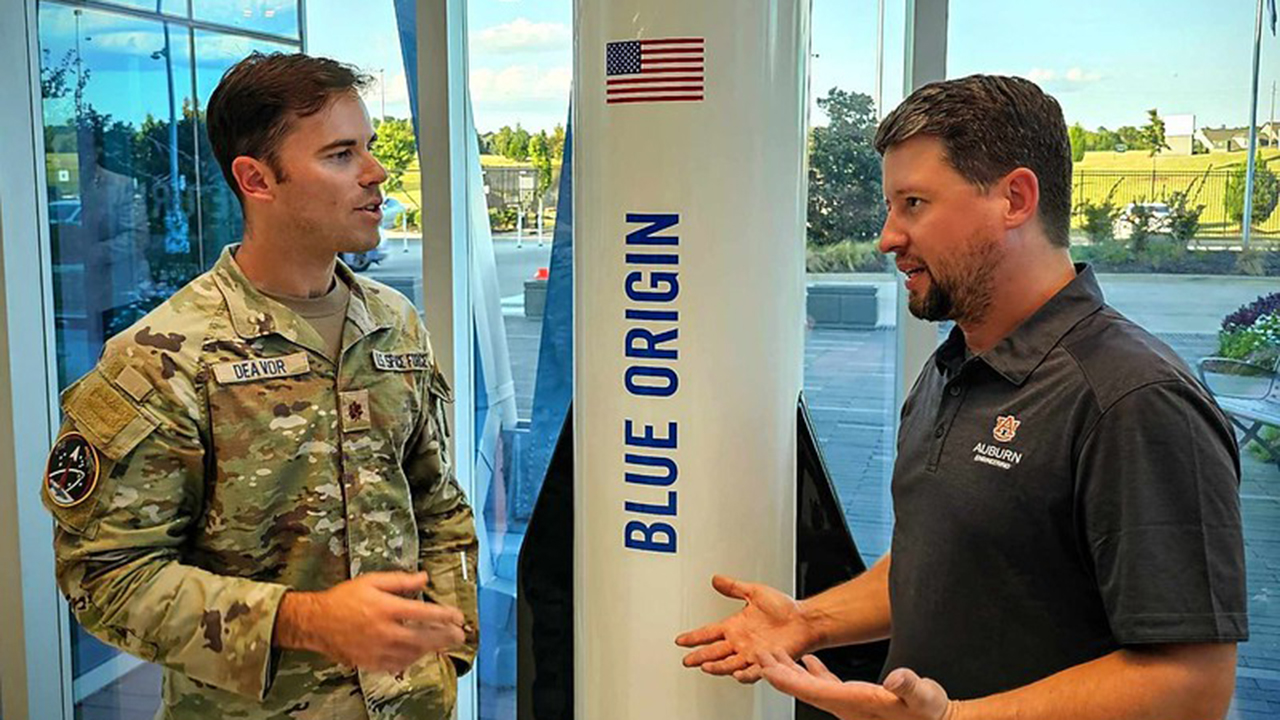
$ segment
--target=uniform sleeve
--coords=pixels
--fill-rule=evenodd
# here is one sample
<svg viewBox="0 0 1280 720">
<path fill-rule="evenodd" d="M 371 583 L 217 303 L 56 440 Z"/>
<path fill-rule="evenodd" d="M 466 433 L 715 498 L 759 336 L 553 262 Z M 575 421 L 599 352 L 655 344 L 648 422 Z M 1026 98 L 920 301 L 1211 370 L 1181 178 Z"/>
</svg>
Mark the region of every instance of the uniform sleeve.
<svg viewBox="0 0 1280 720">
<path fill-rule="evenodd" d="M 217 575 L 182 563 L 182 550 L 202 509 L 205 454 L 193 421 L 168 406 L 152 391 L 146 403 L 134 400 L 98 368 L 69 389 L 62 399 L 66 420 L 47 468 L 42 497 L 57 521 L 55 540 L 57 582 L 81 625 L 98 638 L 126 652 L 173 669 L 203 683 L 251 697 L 264 698 L 273 676 L 271 644 L 275 618 L 285 587 L 241 578 Z M 83 438 L 95 463 L 96 482 L 89 493 L 60 491 L 49 477 L 65 461 L 57 458 L 66 438 Z"/>
<path fill-rule="evenodd" d="M 1244 555 L 1239 497 L 1239 457 L 1233 434 L 1212 401 L 1181 380 L 1150 384 L 1129 393 L 1102 414 L 1082 445 L 1077 468 L 1078 508 L 1100 592 L 1115 637 L 1123 644 L 1244 641 L 1248 637 Z"/>
<path fill-rule="evenodd" d="M 464 646 L 450 653 L 461 675 L 472 666 L 478 645 L 477 564 L 478 544 L 472 510 L 456 480 L 450 454 L 450 436 L 446 419 L 447 404 L 453 401 L 453 394 L 440 372 L 436 368 L 425 377 L 427 402 L 406 461 L 406 474 L 415 490 L 414 508 L 418 524 L 421 567 L 430 575 L 427 594 L 433 602 L 458 608 L 466 618 L 466 641 Z"/>
</svg>

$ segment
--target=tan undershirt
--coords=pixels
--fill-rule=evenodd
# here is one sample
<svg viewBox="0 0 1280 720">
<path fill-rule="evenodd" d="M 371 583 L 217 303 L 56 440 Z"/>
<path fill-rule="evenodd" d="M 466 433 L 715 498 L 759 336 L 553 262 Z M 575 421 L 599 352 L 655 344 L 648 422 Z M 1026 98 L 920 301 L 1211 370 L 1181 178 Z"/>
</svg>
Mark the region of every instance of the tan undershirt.
<svg viewBox="0 0 1280 720">
<path fill-rule="evenodd" d="M 346 283 L 335 276 L 332 287 L 328 293 L 316 298 L 299 298 L 263 293 L 284 305 L 304 319 L 312 326 L 323 341 L 327 357 L 336 362 L 341 350 L 342 336 L 350 294 L 350 290 Z"/>
</svg>

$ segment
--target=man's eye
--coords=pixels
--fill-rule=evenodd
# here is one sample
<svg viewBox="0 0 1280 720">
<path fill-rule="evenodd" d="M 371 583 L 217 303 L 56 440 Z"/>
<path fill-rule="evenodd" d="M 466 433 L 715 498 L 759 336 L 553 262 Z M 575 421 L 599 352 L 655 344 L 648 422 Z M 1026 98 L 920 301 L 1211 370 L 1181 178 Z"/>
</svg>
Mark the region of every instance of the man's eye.
<svg viewBox="0 0 1280 720">
<path fill-rule="evenodd" d="M 352 155 L 351 149 L 347 149 L 334 154 L 330 157 L 337 159 L 346 159 Z"/>
<path fill-rule="evenodd" d="M 908 197 L 905 201 L 908 207 L 913 209 L 919 206 L 923 202 L 921 198 L 915 197 Z"/>
</svg>

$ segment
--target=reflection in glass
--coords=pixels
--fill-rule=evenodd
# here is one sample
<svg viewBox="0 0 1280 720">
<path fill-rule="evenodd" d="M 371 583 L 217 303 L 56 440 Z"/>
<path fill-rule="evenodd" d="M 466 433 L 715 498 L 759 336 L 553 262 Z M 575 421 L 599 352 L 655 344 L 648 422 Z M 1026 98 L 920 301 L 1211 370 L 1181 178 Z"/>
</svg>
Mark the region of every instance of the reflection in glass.
<svg viewBox="0 0 1280 720">
<path fill-rule="evenodd" d="M 211 263 L 217 258 L 223 247 L 240 240 L 243 230 L 243 219 L 238 199 L 226 182 L 209 143 L 203 112 L 213 91 L 226 70 L 253 51 L 270 52 L 297 52 L 297 47 L 196 29 L 194 34 L 196 65 L 196 92 L 201 113 L 198 117 L 198 127 L 195 132 L 199 143 L 200 177 L 199 191 L 200 209 L 199 221 L 202 258 Z"/>
<path fill-rule="evenodd" d="M 187 24 L 42 1 L 39 11 L 40 68 L 58 383 L 60 390 L 92 369 L 104 342 L 136 321 L 213 262 L 222 246 L 240 236 L 240 215 L 209 148 L 193 86 L 196 76 L 203 80 L 201 100 L 205 99 L 225 68 L 250 49 L 248 42 L 203 32 L 197 44 Z M 73 621 L 72 660 L 77 718 L 111 720 L 152 718 L 159 701 L 159 669 L 115 651 L 84 632 Z M 145 10 L 186 13 L 186 0 L 119 3 Z M 191 49 L 195 42 L 206 55 L 193 65 Z"/>
<path fill-rule="evenodd" d="M 187 0 L 99 0 L 107 4 L 158 12 L 169 15 L 188 17 L 188 7 Z"/>
<path fill-rule="evenodd" d="M 299 38 L 299 29 L 298 0 L 194 0 L 193 10 L 195 19 L 295 39 Z"/>
</svg>

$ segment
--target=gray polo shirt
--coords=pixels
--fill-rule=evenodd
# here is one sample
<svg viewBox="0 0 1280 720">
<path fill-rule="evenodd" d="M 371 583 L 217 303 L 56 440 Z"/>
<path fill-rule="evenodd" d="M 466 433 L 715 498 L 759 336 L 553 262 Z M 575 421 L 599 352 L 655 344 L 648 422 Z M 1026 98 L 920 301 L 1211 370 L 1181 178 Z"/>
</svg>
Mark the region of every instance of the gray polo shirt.
<svg viewBox="0 0 1280 720">
<path fill-rule="evenodd" d="M 904 405 L 892 488 L 895 512 L 890 583 L 893 631 L 886 671 L 903 665 L 939 681 L 955 699 L 973 698 L 1018 687 L 1128 645 L 1177 642 L 1227 642 L 1247 639 L 1245 574 L 1239 502 L 1239 457 L 1231 425 L 1180 358 L 1165 344 L 1106 305 L 1092 270 L 1078 265 L 1078 276 L 995 348 L 969 358 L 958 327 L 925 366 Z"/>
</svg>

